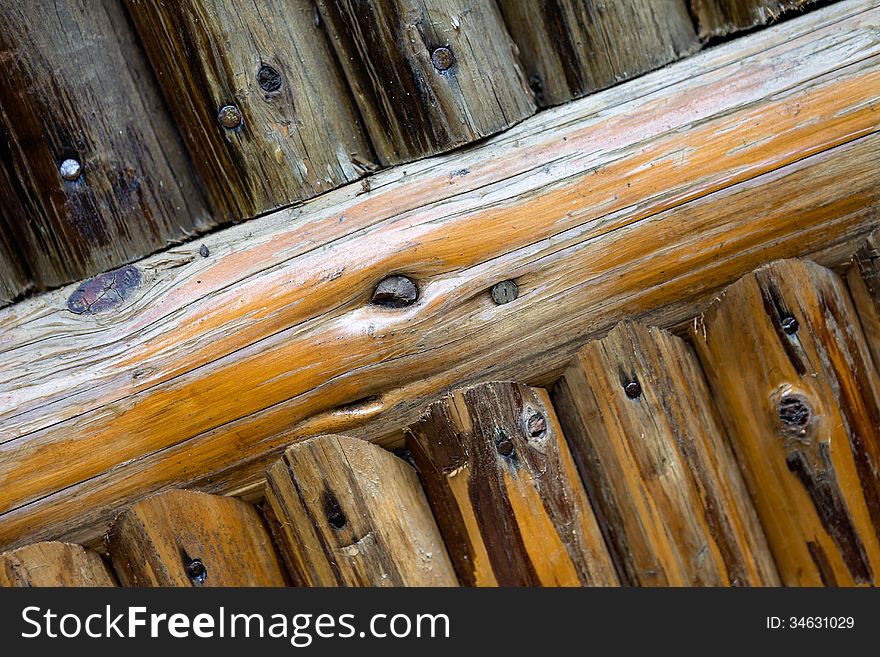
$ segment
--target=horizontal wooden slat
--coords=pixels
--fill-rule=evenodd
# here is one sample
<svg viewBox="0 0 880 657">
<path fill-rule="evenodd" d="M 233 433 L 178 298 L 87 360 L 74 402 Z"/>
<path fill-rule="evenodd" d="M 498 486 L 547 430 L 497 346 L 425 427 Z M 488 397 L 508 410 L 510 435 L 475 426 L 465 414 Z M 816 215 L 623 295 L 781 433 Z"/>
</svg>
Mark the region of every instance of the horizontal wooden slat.
<svg viewBox="0 0 880 657">
<path fill-rule="evenodd" d="M 28 545 L 0 555 L 0 587 L 112 587 L 117 585 L 112 574 L 98 553 L 78 545 L 56 542 L 45 542 Z"/>
<path fill-rule="evenodd" d="M 129 298 L 107 313 L 75 315 L 65 309 L 69 290 L 15 305 L 0 314 L 0 478 L 0 544 L 18 544 L 38 535 L 92 533 L 121 503 L 166 486 L 192 483 L 213 490 L 232 490 L 259 481 L 269 460 L 302 431 L 338 432 L 378 417 L 365 434 L 374 438 L 414 418 L 428 399 L 450 384 L 486 377 L 539 379 L 563 363 L 586 337 L 625 317 L 645 316 L 664 325 L 687 319 L 709 294 L 768 259 L 822 251 L 826 262 L 836 262 L 876 221 L 880 177 L 877 96 L 880 68 L 879 11 L 869 2 L 852 0 L 809 15 L 580 101 L 546 112 L 473 150 L 378 173 L 368 194 L 359 185 L 332 192 L 309 204 L 204 239 L 212 255 L 201 259 L 195 246 L 176 248 L 139 264 L 142 282 Z M 418 301 L 401 309 L 369 304 L 374 287 L 384 276 L 407 273 L 419 287 Z M 514 278 L 520 298 L 497 306 L 488 292 L 495 282 Z"/>
<path fill-rule="evenodd" d="M 772 22 L 788 11 L 805 8 L 817 0 L 689 0 L 700 39 L 723 36 Z"/>
</svg>

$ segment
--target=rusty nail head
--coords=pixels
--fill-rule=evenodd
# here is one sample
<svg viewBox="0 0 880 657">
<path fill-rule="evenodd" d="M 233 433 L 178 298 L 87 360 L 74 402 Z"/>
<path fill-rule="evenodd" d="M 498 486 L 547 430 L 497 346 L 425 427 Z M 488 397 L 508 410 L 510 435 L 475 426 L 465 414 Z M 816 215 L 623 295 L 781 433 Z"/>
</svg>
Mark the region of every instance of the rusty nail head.
<svg viewBox="0 0 880 657">
<path fill-rule="evenodd" d="M 795 334 L 798 330 L 799 324 L 796 318 L 792 315 L 788 315 L 783 317 L 781 321 L 781 326 L 783 330 L 786 334 L 791 335 Z"/>
<path fill-rule="evenodd" d="M 518 286 L 513 280 L 505 280 L 494 285 L 491 290 L 491 295 L 494 302 L 499 305 L 507 304 L 518 298 Z"/>
<path fill-rule="evenodd" d="M 190 561 L 186 566 L 186 571 L 187 575 L 193 582 L 200 583 L 204 582 L 207 576 L 207 570 L 201 559 L 197 558 Z"/>
<path fill-rule="evenodd" d="M 81 166 L 79 161 L 68 158 L 63 161 L 59 167 L 59 171 L 62 178 L 68 181 L 75 181 L 81 176 Z"/>
<path fill-rule="evenodd" d="M 436 70 L 442 72 L 447 70 L 452 67 L 455 62 L 455 58 L 450 48 L 445 46 L 434 49 L 431 55 L 431 61 Z"/>
<path fill-rule="evenodd" d="M 498 453 L 505 457 L 509 457 L 513 455 L 514 451 L 514 445 L 506 430 L 499 428 L 497 431 L 495 438 L 495 442 Z"/>
<path fill-rule="evenodd" d="M 639 382 L 635 378 L 624 385 L 624 390 L 627 397 L 631 399 L 635 399 L 641 396 L 642 390 Z"/>
<path fill-rule="evenodd" d="M 530 436 L 536 438 L 542 436 L 546 431 L 546 419 L 542 413 L 533 413 L 527 421 L 527 429 Z"/>
<path fill-rule="evenodd" d="M 222 126 L 227 129 L 234 129 L 239 127 L 242 122 L 242 116 L 238 108 L 233 105 L 226 105 L 221 108 L 218 114 L 218 119 Z"/>
<path fill-rule="evenodd" d="M 257 82 L 261 89 L 266 92 L 274 92 L 280 89 L 282 85 L 282 80 L 281 75 L 277 69 L 267 64 L 263 64 L 258 71 L 257 76 Z"/>
<path fill-rule="evenodd" d="M 384 278 L 376 287 L 372 296 L 372 303 L 382 306 L 393 308 L 402 308 L 413 304 L 418 298 L 418 289 L 414 282 L 406 276 L 395 275 Z"/>
</svg>

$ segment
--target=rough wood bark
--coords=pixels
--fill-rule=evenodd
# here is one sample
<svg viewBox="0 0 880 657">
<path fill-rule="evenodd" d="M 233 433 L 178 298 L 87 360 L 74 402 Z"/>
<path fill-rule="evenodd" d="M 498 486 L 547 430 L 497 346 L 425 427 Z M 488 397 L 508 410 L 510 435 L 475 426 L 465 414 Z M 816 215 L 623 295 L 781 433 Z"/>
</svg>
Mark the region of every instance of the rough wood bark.
<svg viewBox="0 0 880 657">
<path fill-rule="evenodd" d="M 488 383 L 454 392 L 432 405 L 426 415 L 407 431 L 407 447 L 412 454 L 428 498 L 462 583 L 479 586 L 541 586 L 616 585 L 618 580 L 595 517 L 586 496 L 546 392 L 514 383 Z"/>
<path fill-rule="evenodd" d="M 284 586 L 285 578 L 268 533 L 255 509 L 250 505 L 235 498 L 214 496 L 192 491 L 172 490 L 140 502 L 125 511 L 115 523 L 107 538 L 107 546 L 115 570 L 123 586 Z"/>
<path fill-rule="evenodd" d="M 342 436 L 322 436 L 293 445 L 267 473 L 266 511 L 295 584 L 307 586 L 457 586 L 457 580 L 436 524 L 415 473 L 407 463 L 380 447 L 358 439 Z"/>
<path fill-rule="evenodd" d="M 808 261 L 784 260 L 767 265 L 732 285 L 693 325 L 694 340 L 722 413 L 784 583 L 788 585 L 831 585 L 878 584 L 880 560 L 880 382 L 844 284 L 834 273 Z"/>
<path fill-rule="evenodd" d="M 0 230 L 13 240 L 38 288 L 53 287 L 109 269 L 151 253 L 212 225 L 177 135 L 130 30 L 121 5 L 110 0 L 56 1 L 37 3 L 5 3 L 0 13 L 0 104 Z"/>
<path fill-rule="evenodd" d="M 207 191 L 214 213 L 233 222 L 308 198 L 360 177 L 373 166 L 371 151 L 326 38 L 315 22 L 314 9 L 309 0 L 271 0 L 258 3 L 241 3 L 234 0 L 198 0 L 187 3 L 129 0 L 127 5 Z"/>
<path fill-rule="evenodd" d="M 115 579 L 106 565 L 97 553 L 77 545 L 57 542 L 45 542 L 25 546 L 12 551 L 0 554 L 0 587 L 109 587 L 116 586 Z"/>
<path fill-rule="evenodd" d="M 358 183 L 305 204 L 204 238 L 212 256 L 201 258 L 195 244 L 176 248 L 138 264 L 144 281 L 137 294 L 111 314 L 75 315 L 66 309 L 70 288 L 0 310 L 0 467 L 0 545 L 61 536 L 81 542 L 101 532 L 115 510 L 148 493 L 178 485 L 225 492 L 260 483 L 268 466 L 296 437 L 353 430 L 373 440 L 416 419 L 426 404 L 452 385 L 495 377 L 544 382 L 588 339 L 628 317 L 666 326 L 691 318 L 715 291 L 768 260 L 817 252 L 826 264 L 844 263 L 875 224 L 880 201 L 879 119 L 872 103 L 880 74 L 878 11 L 861 2 L 844 2 L 692 57 L 690 66 L 669 68 L 546 112 L 474 149 L 378 173 L 369 194 Z M 370 303 L 376 284 L 393 274 L 407 274 L 418 284 L 418 298 L 412 305 L 393 309 Z M 496 306 L 489 292 L 497 282 L 514 278 L 520 294 L 513 302 Z"/>
<path fill-rule="evenodd" d="M 854 255 L 852 264 L 847 271 L 847 281 L 867 342 L 872 354 L 875 365 L 880 366 L 880 231 L 874 231 Z"/>
<path fill-rule="evenodd" d="M 500 0 L 499 5 L 510 33 L 517 46 L 528 82 L 541 106 L 556 105 L 637 76 L 699 50 L 699 44 L 684 0 L 548 0 L 538 3 L 523 2 L 519 0 Z"/>
<path fill-rule="evenodd" d="M 622 580 L 637 586 L 753 586 L 778 584 L 778 574 L 696 358 L 682 340 L 663 330 L 627 323 L 581 349 L 552 390 L 553 402 Z"/>
<path fill-rule="evenodd" d="M 817 0 L 689 0 L 691 11 L 695 21 L 700 39 L 704 40 L 748 29 L 774 21 L 787 11 L 804 8 Z"/>
<path fill-rule="evenodd" d="M 383 164 L 399 163 L 435 154 L 501 131 L 532 114 L 536 108 L 514 54 L 514 48 L 495 3 L 472 0 L 440 0 L 429 3 L 413 0 L 317 0 L 317 5 L 362 114 L 378 156 Z"/>
</svg>

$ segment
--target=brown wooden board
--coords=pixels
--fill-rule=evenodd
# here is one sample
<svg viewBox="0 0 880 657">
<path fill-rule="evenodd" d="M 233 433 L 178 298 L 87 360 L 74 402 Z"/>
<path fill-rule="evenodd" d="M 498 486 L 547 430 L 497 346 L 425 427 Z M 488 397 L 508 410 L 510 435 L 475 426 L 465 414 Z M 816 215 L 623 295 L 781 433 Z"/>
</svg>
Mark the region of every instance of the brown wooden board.
<svg viewBox="0 0 880 657">
<path fill-rule="evenodd" d="M 495 3 L 478 0 L 317 0 L 317 6 L 360 109 L 380 162 L 387 165 L 403 162 L 442 152 L 501 131 L 535 112 L 533 99 L 514 55 L 514 48 Z"/>
<path fill-rule="evenodd" d="M 809 261 L 782 260 L 763 267 L 729 287 L 693 325 L 693 339 L 720 408 L 784 584 L 789 585 L 831 585 L 878 584 L 880 560 L 880 382 L 851 301 L 838 275 Z"/>
<path fill-rule="evenodd" d="M 422 419 L 408 429 L 406 446 L 411 453 L 462 584 L 481 586 L 540 586 L 617 585 L 618 579 L 546 392 L 514 383 L 488 383 L 454 392 L 433 404 Z"/>
<path fill-rule="evenodd" d="M 663 330 L 628 323 L 619 325 L 602 339 L 588 343 L 576 356 L 552 391 L 553 401 L 623 582 L 641 586 L 751 586 L 779 584 L 776 569 L 696 358 L 682 340 Z"/>
<path fill-rule="evenodd" d="M 684 0 L 547 0 L 540 2 L 525 2 L 521 0 L 500 0 L 499 5 L 510 33 L 516 43 L 526 76 L 540 106 L 555 105 L 610 86 L 657 68 L 698 51 L 699 44 Z"/>
<path fill-rule="evenodd" d="M 56 542 L 45 542 L 25 546 L 12 551 L 0 554 L 0 587 L 109 587 L 116 586 L 116 581 L 98 553 L 78 545 Z"/>
<path fill-rule="evenodd" d="M 358 178 L 374 167 L 369 145 L 323 31 L 316 24 L 313 6 L 309 0 L 272 0 L 247 4 L 232 0 L 197 0 L 185 3 L 130 0 L 126 3 L 206 189 L 215 213 L 225 220 L 240 220 L 308 198 Z"/>
<path fill-rule="evenodd" d="M 342 436 L 322 436 L 298 443 L 288 449 L 281 460 L 269 469 L 266 491 L 266 512 L 295 583 L 307 586 L 456 586 L 458 582 L 418 479 L 409 464 L 380 447 L 359 439 Z"/>
<path fill-rule="evenodd" d="M 788 11 L 803 8 L 817 1 L 815 0 L 688 0 L 700 38 L 706 40 L 712 37 L 723 36 L 769 23 L 775 20 Z"/>
<path fill-rule="evenodd" d="M 209 495 L 192 491 L 172 490 L 139 502 L 128 509 L 116 520 L 105 541 L 115 570 L 123 586 L 284 586 L 286 580 L 269 535 L 259 515 L 251 505 L 234 498 Z"/>
<path fill-rule="evenodd" d="M 0 240 L 14 244 L 20 268 L 31 275 L 36 288 L 43 289 L 82 279 L 144 256 L 213 226 L 171 120 L 163 106 L 145 59 L 134 40 L 121 5 L 111 0 L 4 3 L 0 13 L 0 160 Z"/>
</svg>

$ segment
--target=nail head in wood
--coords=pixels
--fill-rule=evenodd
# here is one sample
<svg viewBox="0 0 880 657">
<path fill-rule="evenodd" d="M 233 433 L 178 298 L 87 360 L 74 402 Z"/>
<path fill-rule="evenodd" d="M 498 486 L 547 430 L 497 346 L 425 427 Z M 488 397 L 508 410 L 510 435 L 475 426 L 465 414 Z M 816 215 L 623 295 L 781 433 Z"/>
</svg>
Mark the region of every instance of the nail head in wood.
<svg viewBox="0 0 880 657">
<path fill-rule="evenodd" d="M 431 60 L 434 67 L 437 71 L 442 72 L 446 71 L 453 66 L 455 62 L 455 58 L 450 48 L 444 46 L 435 49 L 431 54 Z"/>
<path fill-rule="evenodd" d="M 628 398 L 632 399 L 636 399 L 640 397 L 642 393 L 642 390 L 639 382 L 635 378 L 624 385 L 624 391 Z"/>
<path fill-rule="evenodd" d="M 199 253 L 203 258 L 207 258 L 210 254 L 209 248 L 204 244 L 202 244 L 199 249 Z"/>
<path fill-rule="evenodd" d="M 795 334 L 798 330 L 799 324 L 796 318 L 791 315 L 787 315 L 781 319 L 781 326 L 783 330 L 786 334 L 791 335 Z"/>
<path fill-rule="evenodd" d="M 514 445 L 508 433 L 503 429 L 498 429 L 495 439 L 496 447 L 498 453 L 505 457 L 511 457 L 514 452 Z"/>
<path fill-rule="evenodd" d="M 258 84 L 262 90 L 268 93 L 277 91 L 281 88 L 282 84 L 281 74 L 276 69 L 269 65 L 263 64 L 260 68 L 257 74 L 257 80 Z"/>
<path fill-rule="evenodd" d="M 808 399 L 800 394 L 793 393 L 783 395 L 780 399 L 777 408 L 777 413 L 783 428 L 786 432 L 798 435 L 804 435 L 813 415 L 811 405 Z"/>
<path fill-rule="evenodd" d="M 416 285 L 409 277 L 396 275 L 387 277 L 381 281 L 376 287 L 372 296 L 372 303 L 382 306 L 394 308 L 402 308 L 413 304 L 418 298 L 418 289 Z"/>
<path fill-rule="evenodd" d="M 207 579 L 207 570 L 201 559 L 197 558 L 191 560 L 186 565 L 186 572 L 188 577 L 195 583 L 201 584 Z"/>
<path fill-rule="evenodd" d="M 81 165 L 79 161 L 70 158 L 64 160 L 59 167 L 59 171 L 62 178 L 68 181 L 75 181 L 81 176 Z"/>
<path fill-rule="evenodd" d="M 505 280 L 494 285 L 491 291 L 491 295 L 493 300 L 497 305 L 501 305 L 509 303 L 515 300 L 518 296 L 518 286 L 513 280 Z"/>
<path fill-rule="evenodd" d="M 239 109 L 233 105 L 226 105 L 221 108 L 218 114 L 218 119 L 223 127 L 230 130 L 238 128 L 242 122 L 242 116 Z"/>
</svg>

